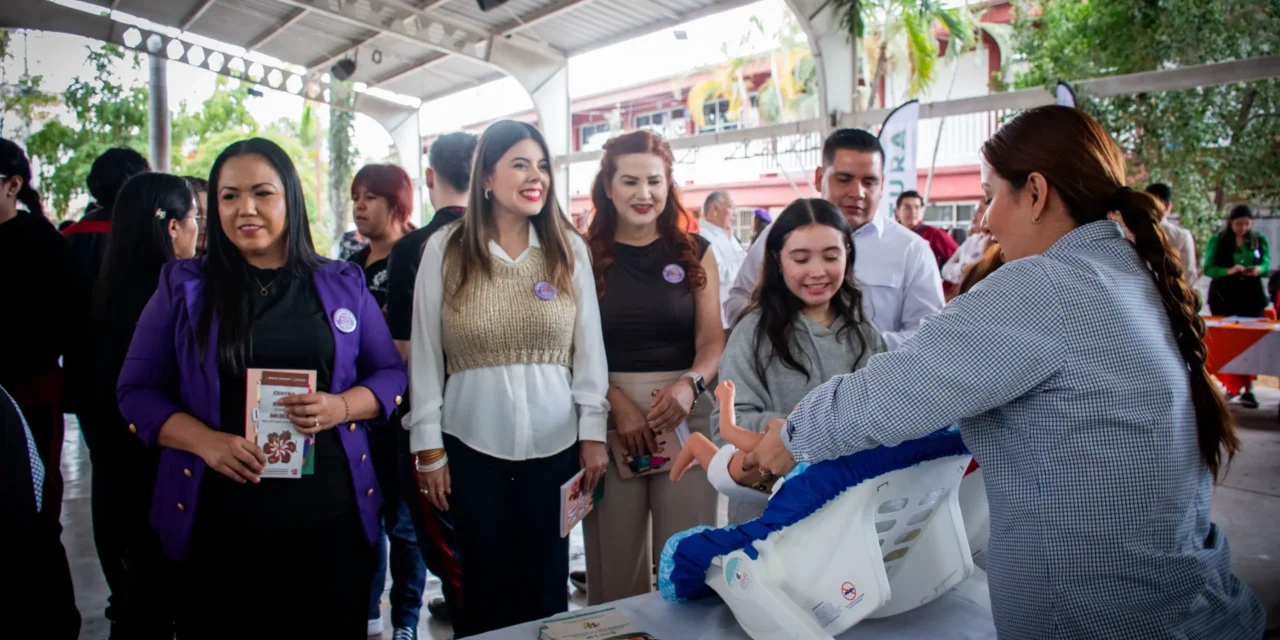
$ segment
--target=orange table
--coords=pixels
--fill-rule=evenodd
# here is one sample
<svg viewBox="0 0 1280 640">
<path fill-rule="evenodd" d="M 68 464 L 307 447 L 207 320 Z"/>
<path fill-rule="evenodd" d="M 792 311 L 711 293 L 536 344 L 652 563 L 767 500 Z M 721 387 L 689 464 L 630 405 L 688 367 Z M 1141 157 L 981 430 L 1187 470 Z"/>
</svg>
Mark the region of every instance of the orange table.
<svg viewBox="0 0 1280 640">
<path fill-rule="evenodd" d="M 1270 320 L 1209 317 L 1205 319 L 1208 326 L 1205 338 L 1208 354 L 1206 369 L 1212 374 L 1259 375 L 1280 376 L 1280 323 Z"/>
</svg>

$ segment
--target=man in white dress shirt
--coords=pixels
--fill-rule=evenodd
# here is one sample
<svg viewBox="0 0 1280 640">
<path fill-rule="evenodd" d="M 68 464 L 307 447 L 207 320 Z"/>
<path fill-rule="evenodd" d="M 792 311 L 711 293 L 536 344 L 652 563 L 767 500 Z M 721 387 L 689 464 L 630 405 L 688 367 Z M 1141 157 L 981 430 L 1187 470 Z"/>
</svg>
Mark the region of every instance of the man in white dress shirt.
<svg viewBox="0 0 1280 640">
<path fill-rule="evenodd" d="M 1181 263 L 1186 281 L 1190 286 L 1194 287 L 1199 277 L 1198 263 L 1194 246 L 1194 238 L 1190 231 L 1184 229 L 1170 220 L 1172 192 L 1171 188 L 1168 184 L 1160 183 L 1154 183 L 1146 188 L 1146 192 L 1154 196 L 1162 202 L 1164 209 L 1164 216 L 1159 225 L 1164 232 L 1169 243 L 1178 250 L 1182 258 Z"/>
<path fill-rule="evenodd" d="M 720 298 L 724 327 L 728 329 L 731 325 L 728 314 L 723 312 L 735 279 L 746 256 L 746 252 L 741 243 L 732 233 L 732 227 L 734 215 L 734 204 L 729 194 L 723 191 L 714 191 L 707 196 L 702 209 L 702 219 L 699 234 L 708 241 L 716 259 L 720 278 Z"/>
<path fill-rule="evenodd" d="M 823 144 L 822 167 L 816 168 L 814 182 L 820 185 L 822 197 L 838 205 L 854 231 L 855 253 L 855 276 L 864 297 L 864 313 L 875 328 L 881 332 L 889 349 L 895 349 L 914 334 L 924 317 L 939 311 L 944 303 L 940 274 L 932 251 L 924 239 L 892 220 L 877 218 L 876 214 L 883 192 L 883 174 L 884 152 L 877 138 L 867 131 L 856 129 L 836 130 Z M 750 248 L 724 307 L 725 316 L 734 323 L 746 307 L 760 277 L 768 228 Z"/>
</svg>

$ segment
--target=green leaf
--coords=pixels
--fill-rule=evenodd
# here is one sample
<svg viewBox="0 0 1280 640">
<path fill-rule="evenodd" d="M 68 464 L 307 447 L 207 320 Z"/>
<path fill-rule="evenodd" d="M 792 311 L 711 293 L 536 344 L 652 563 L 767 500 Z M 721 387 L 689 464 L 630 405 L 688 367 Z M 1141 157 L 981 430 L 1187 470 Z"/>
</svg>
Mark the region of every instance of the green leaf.
<svg viewBox="0 0 1280 640">
<path fill-rule="evenodd" d="M 1131 181 L 1143 186 L 1156 180 L 1170 183 L 1174 191 L 1174 212 L 1181 216 L 1181 224 L 1196 235 L 1198 250 L 1222 221 L 1229 202 L 1273 202 L 1280 198 L 1280 146 L 1275 135 L 1280 121 L 1280 80 L 1266 81 L 1102 98 L 1078 91 L 1079 106 L 1099 121 L 1125 152 Z M 1060 80 L 1070 81 L 1275 54 L 1280 43 L 1280 3 L 1276 0 L 1164 0 L 1152 3 L 1113 0 L 1017 0 L 1011 45 L 1025 62 L 1015 81 L 1015 87 L 1048 87 Z M 1000 37 L 988 29 L 998 43 Z"/>
</svg>

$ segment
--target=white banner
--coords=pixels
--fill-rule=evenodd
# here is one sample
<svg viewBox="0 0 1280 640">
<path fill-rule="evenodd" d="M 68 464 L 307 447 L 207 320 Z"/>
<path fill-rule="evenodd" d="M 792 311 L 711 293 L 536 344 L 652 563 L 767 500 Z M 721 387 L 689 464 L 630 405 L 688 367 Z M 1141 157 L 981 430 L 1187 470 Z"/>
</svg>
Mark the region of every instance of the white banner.
<svg viewBox="0 0 1280 640">
<path fill-rule="evenodd" d="M 1056 105 L 1065 106 L 1073 108 L 1077 107 L 1074 91 L 1068 83 L 1059 81 L 1055 87 Z"/>
<path fill-rule="evenodd" d="M 917 189 L 917 128 L 919 112 L 919 103 L 915 99 L 898 107 L 885 119 L 878 136 L 885 153 L 884 174 L 884 189 L 877 215 L 890 219 L 894 218 L 893 209 L 898 195 L 905 191 Z"/>
</svg>

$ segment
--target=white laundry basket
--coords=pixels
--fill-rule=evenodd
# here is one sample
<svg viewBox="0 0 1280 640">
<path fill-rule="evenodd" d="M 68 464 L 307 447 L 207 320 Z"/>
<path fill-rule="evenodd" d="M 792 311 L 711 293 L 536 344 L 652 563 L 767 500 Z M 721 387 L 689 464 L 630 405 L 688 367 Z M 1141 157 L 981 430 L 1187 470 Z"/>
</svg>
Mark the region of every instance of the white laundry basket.
<svg viewBox="0 0 1280 640">
<path fill-rule="evenodd" d="M 706 583 L 725 600 L 744 630 L 755 640 L 829 640 L 866 618 L 896 615 L 930 602 L 970 576 L 974 568 L 958 499 L 960 483 L 971 456 L 951 455 L 882 474 L 851 487 L 802 520 L 753 543 L 758 559 L 741 549 L 715 558 L 706 573 Z"/>
</svg>

